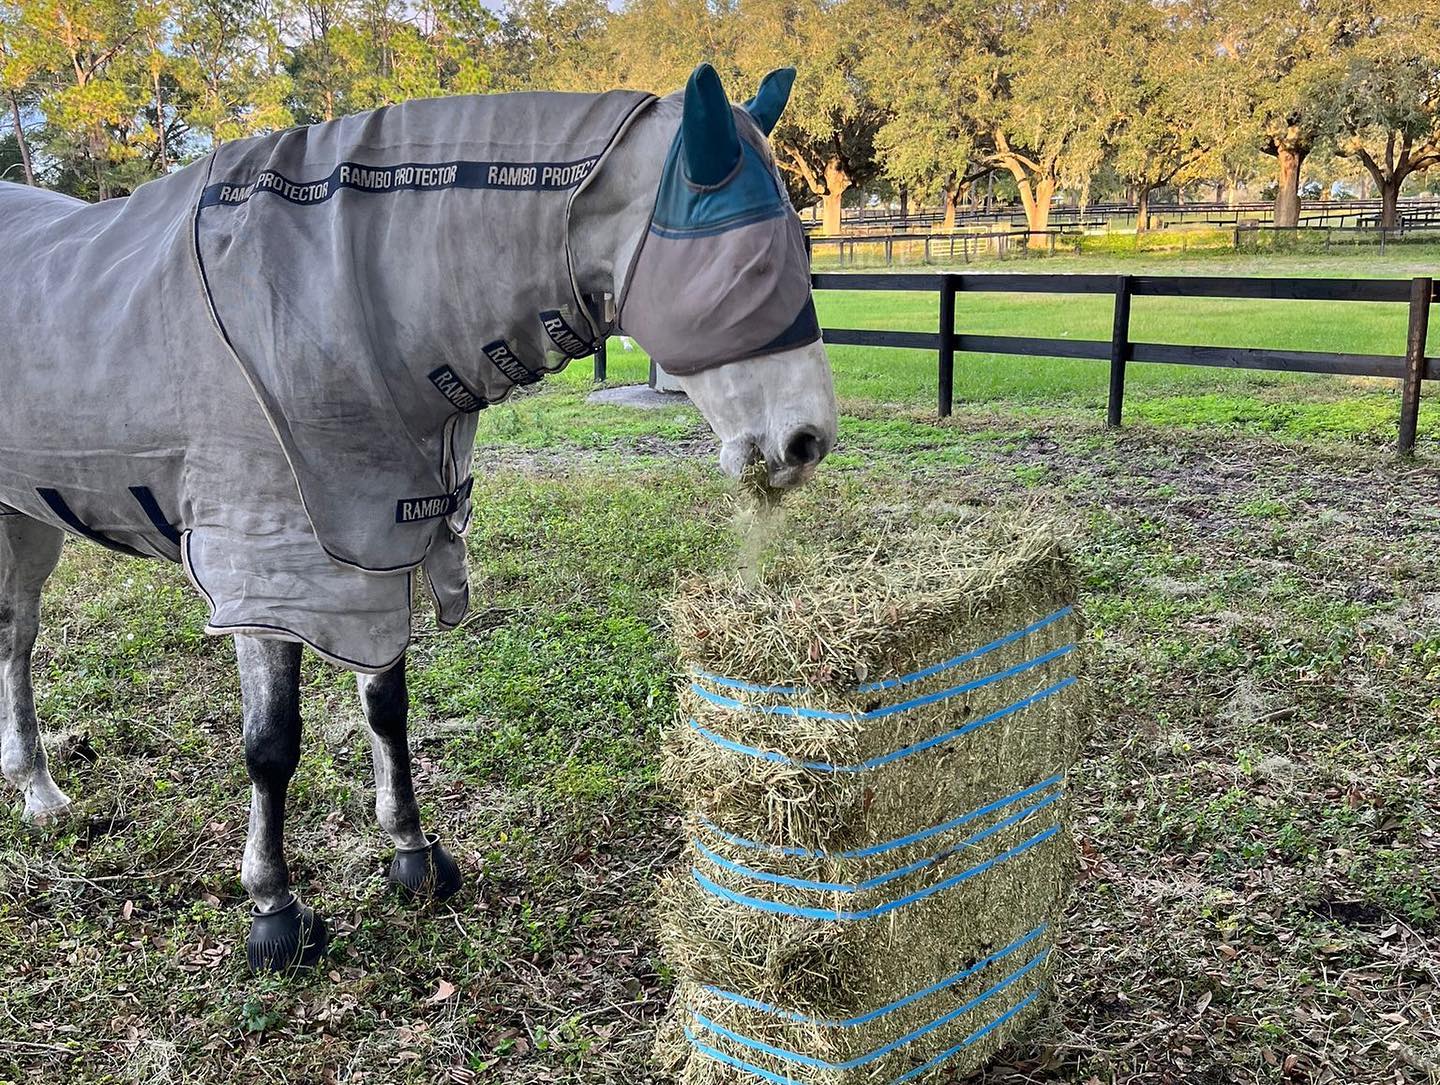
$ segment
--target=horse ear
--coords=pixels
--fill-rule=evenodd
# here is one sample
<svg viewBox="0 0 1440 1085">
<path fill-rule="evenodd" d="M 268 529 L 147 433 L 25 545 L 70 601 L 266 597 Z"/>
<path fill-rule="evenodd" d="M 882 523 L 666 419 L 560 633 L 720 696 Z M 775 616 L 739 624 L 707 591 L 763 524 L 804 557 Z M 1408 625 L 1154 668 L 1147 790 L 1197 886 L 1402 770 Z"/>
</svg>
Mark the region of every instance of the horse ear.
<svg viewBox="0 0 1440 1085">
<path fill-rule="evenodd" d="M 741 155 L 741 150 L 732 110 L 718 75 L 710 64 L 702 63 L 693 72 L 686 86 L 681 133 L 687 177 L 691 182 L 704 186 L 719 184 L 729 176 Z"/>
<path fill-rule="evenodd" d="M 772 133 L 789 99 L 796 76 L 796 69 L 788 67 L 774 70 L 764 77 L 756 94 L 744 107 L 767 136 Z"/>
</svg>

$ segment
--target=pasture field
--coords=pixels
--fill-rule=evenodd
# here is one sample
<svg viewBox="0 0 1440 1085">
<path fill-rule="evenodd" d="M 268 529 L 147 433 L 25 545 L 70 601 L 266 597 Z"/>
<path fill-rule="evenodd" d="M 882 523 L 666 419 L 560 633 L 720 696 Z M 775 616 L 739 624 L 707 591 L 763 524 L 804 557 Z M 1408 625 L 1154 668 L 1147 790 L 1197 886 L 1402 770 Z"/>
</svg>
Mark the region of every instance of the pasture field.
<svg viewBox="0 0 1440 1085">
<path fill-rule="evenodd" d="M 584 362 L 547 388 L 482 414 L 472 552 L 474 614 L 460 631 L 444 635 L 422 614 L 411 659 L 413 739 L 422 804 L 472 882 L 452 903 L 417 913 L 385 891 L 388 847 L 373 820 L 368 752 L 352 678 L 307 658 L 304 759 L 292 789 L 287 845 L 300 894 L 333 921 L 335 947 L 327 965 L 301 978 L 247 976 L 243 948 L 249 912 L 237 878 L 247 804 L 232 646 L 201 634 L 203 612 L 179 571 L 72 544 L 48 590 L 36 681 L 58 781 L 78 802 L 71 822 L 39 831 L 0 818 L 0 1082 L 662 1084 L 649 1069 L 649 1045 L 670 991 L 651 923 L 655 875 L 680 859 L 676 806 L 656 785 L 658 737 L 673 715 L 673 659 L 659 610 L 683 574 L 734 561 L 733 492 L 713 471 L 713 440 L 687 406 L 648 412 L 587 404 Z M 939 517 L 957 505 L 1054 507 L 1077 528 L 1100 714 L 1077 775 L 1082 876 L 1061 947 L 1059 1000 L 1041 1028 L 970 1085 L 1250 1085 L 1433 1085 L 1440 1077 L 1440 458 L 1432 439 L 1412 462 L 1391 455 L 1395 395 L 1345 381 L 1284 381 L 1190 370 L 1134 375 L 1129 428 L 1102 429 L 1103 366 L 1063 379 L 1036 362 L 975 373 L 971 402 L 937 425 L 921 360 L 872 379 L 848 353 L 837 360 L 845 409 L 840 446 L 813 486 L 787 502 L 789 529 L 806 539 L 844 530 L 853 517 Z M 1053 319 L 1092 335 L 1095 316 L 1016 300 L 1016 310 L 965 310 L 979 320 Z M 1201 316 L 1159 313 L 1168 335 L 1201 334 Z M 1205 329 L 1240 335 L 1253 325 L 1218 314 Z M 611 374 L 638 377 L 639 363 L 615 349 Z M 1338 343 L 1363 334 L 1339 321 L 1323 331 Z"/>
<path fill-rule="evenodd" d="M 1384 442 L 1394 440 L 1398 414 L 1398 381 L 1223 370 L 1210 368 L 1131 363 L 1127 373 L 1126 418 L 1169 423 L 1216 423 L 1301 436 L 1334 434 Z M 1132 304 L 1132 338 L 1139 341 L 1404 355 L 1408 311 L 1402 304 L 1135 298 Z M 1007 271 L 1292 276 L 1301 277 L 1403 277 L 1433 273 L 1440 264 L 1440 249 L 1428 248 L 1354 257 L 1290 256 L 1196 258 L 1162 254 L 1034 259 L 966 269 L 1000 273 Z M 1073 413 L 1077 419 L 1104 416 L 1109 363 L 1084 360 L 961 354 L 956 358 L 956 404 L 1002 403 L 1047 417 Z M 1109 340 L 1112 300 L 1099 295 L 963 294 L 957 298 L 956 327 L 963 332 Z M 844 347 L 833 349 L 841 398 L 935 409 L 936 363 L 934 352 Z M 935 294 L 825 291 L 816 295 L 822 326 L 933 331 L 939 319 Z M 619 381 L 646 380 L 648 359 L 612 340 L 609 356 L 609 378 Z M 582 359 L 560 377 L 576 388 L 590 381 L 590 364 Z M 1421 434 L 1440 434 L 1440 408 L 1421 409 Z M 1431 326 L 1431 353 L 1440 352 L 1440 327 Z M 1426 385 L 1426 395 L 1440 395 L 1440 385 Z"/>
</svg>

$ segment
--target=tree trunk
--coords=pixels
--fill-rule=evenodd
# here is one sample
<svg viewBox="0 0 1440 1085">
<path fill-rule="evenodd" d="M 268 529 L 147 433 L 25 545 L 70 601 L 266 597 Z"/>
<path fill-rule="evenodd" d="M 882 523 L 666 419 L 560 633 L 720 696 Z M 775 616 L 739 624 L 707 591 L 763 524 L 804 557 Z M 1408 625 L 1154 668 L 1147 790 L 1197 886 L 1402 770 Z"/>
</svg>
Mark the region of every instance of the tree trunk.
<svg viewBox="0 0 1440 1085">
<path fill-rule="evenodd" d="M 32 162 L 26 138 L 23 131 L 21 114 L 19 105 L 18 96 L 12 93 L 9 97 L 13 122 L 24 176 L 26 184 L 34 187 L 36 183 Z"/>
<path fill-rule="evenodd" d="M 1148 231 L 1149 227 L 1149 205 L 1151 189 L 1148 185 L 1140 185 L 1137 194 L 1137 208 L 1136 231 L 1137 236 Z"/>
<path fill-rule="evenodd" d="M 1404 179 L 1402 175 L 1389 178 L 1376 178 L 1380 192 L 1382 205 L 1380 226 L 1385 229 L 1395 229 L 1398 224 L 1398 198 Z"/>
<path fill-rule="evenodd" d="M 942 232 L 950 232 L 954 231 L 956 223 L 959 186 L 952 183 L 946 185 L 944 191 L 944 216 L 940 228 Z"/>
<path fill-rule="evenodd" d="M 164 114 L 164 105 L 163 88 L 158 72 L 153 74 L 153 86 L 156 103 L 156 116 L 158 143 L 159 167 L 161 175 L 168 173 L 169 166 L 166 125 Z"/>
<path fill-rule="evenodd" d="M 1300 202 L 1299 189 L 1301 167 L 1307 152 L 1292 146 L 1276 145 L 1277 168 L 1277 189 L 1274 206 L 1274 225 L 1281 227 L 1295 227 L 1299 225 Z"/>
<path fill-rule="evenodd" d="M 1054 194 L 1057 187 L 1057 181 L 1052 177 L 1044 176 L 1033 187 L 1033 196 L 1026 208 L 1028 228 L 1034 233 L 1040 233 L 1047 229 Z"/>
<path fill-rule="evenodd" d="M 902 227 L 906 225 L 908 220 L 909 195 L 907 186 L 903 184 L 899 188 L 899 213 Z"/>
<path fill-rule="evenodd" d="M 839 235 L 842 231 L 842 197 L 850 186 L 850 180 L 838 158 L 832 158 L 826 162 L 824 170 L 825 191 L 822 195 L 822 232 L 827 235 Z"/>
</svg>

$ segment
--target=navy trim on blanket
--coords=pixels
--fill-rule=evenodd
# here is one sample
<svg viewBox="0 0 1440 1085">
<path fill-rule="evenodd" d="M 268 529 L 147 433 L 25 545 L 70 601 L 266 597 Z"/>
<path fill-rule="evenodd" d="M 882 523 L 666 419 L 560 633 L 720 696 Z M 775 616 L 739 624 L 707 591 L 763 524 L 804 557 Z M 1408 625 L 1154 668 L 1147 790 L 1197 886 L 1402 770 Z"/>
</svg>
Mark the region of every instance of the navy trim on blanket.
<svg viewBox="0 0 1440 1085">
<path fill-rule="evenodd" d="M 75 533 L 107 549 L 130 556 L 143 558 L 148 556 L 93 530 L 84 524 L 55 489 L 44 487 L 37 487 L 36 492 L 56 516 L 60 519 Z"/>
<path fill-rule="evenodd" d="M 567 162 L 519 162 L 457 161 L 437 163 L 402 163 L 384 166 L 342 161 L 327 177 L 311 181 L 296 182 L 273 170 L 265 170 L 253 179 L 209 183 L 202 193 L 198 207 L 243 205 L 253 195 L 266 192 L 298 205 L 322 204 L 344 190 L 378 194 L 406 191 L 437 191 L 451 189 L 517 191 L 567 191 L 580 185 L 595 167 L 601 155 Z"/>
<path fill-rule="evenodd" d="M 141 486 L 130 486 L 130 492 L 155 527 L 167 541 L 178 547 L 181 541 L 180 531 L 168 521 L 149 487 Z"/>
<path fill-rule="evenodd" d="M 325 659 L 350 669 L 375 674 L 385 673 L 395 666 L 406 654 L 408 647 L 403 649 L 390 661 L 377 667 L 338 655 L 292 629 L 267 623 L 253 622 L 218 627 L 208 620 L 205 632 L 215 635 L 282 635 L 308 647 Z M 181 564 L 189 580 L 203 596 L 213 619 L 216 609 L 215 599 L 200 579 L 189 557 L 189 540 L 192 533 L 187 529 L 182 535 Z M 406 609 L 413 616 L 413 598 L 411 582 L 406 580 Z"/>
</svg>

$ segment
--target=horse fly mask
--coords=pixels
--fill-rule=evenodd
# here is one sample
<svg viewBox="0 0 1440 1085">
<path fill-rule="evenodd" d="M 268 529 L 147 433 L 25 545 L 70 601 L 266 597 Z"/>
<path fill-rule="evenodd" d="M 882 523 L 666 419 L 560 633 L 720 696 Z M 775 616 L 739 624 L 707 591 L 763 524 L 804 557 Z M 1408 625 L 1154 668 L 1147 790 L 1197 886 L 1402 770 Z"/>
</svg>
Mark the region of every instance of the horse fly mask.
<svg viewBox="0 0 1440 1085">
<path fill-rule="evenodd" d="M 422 569 L 443 626 L 459 623 L 469 602 L 464 546 L 476 412 L 593 349 L 607 329 L 579 296 L 569 257 L 570 207 L 633 120 L 658 100 L 638 92 L 595 95 L 529 94 L 425 100 L 219 147 L 213 154 L 122 199 L 91 205 L 38 190 L 0 183 L 0 515 L 20 513 L 125 552 L 180 561 L 211 608 L 206 632 L 287 636 L 354 671 L 385 671 L 404 653 L 410 630 L 412 572 Z M 790 90 L 786 71 L 742 113 L 726 114 L 732 148 L 738 116 L 742 153 L 708 169 L 682 129 L 670 151 L 650 230 L 619 289 L 622 327 L 677 374 L 817 339 L 799 226 L 762 141 Z"/>
</svg>

